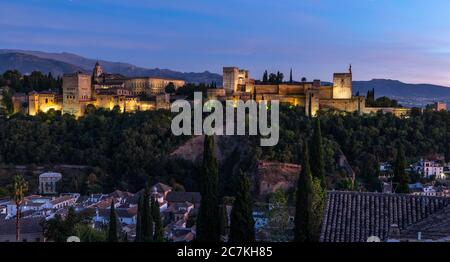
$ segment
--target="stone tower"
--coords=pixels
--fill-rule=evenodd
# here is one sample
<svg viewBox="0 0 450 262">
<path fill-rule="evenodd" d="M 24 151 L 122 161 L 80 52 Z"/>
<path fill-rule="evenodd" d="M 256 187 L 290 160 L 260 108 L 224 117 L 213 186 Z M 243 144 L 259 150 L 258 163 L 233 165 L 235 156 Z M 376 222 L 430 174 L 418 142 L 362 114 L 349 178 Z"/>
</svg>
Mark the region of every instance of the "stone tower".
<svg viewBox="0 0 450 262">
<path fill-rule="evenodd" d="M 348 73 L 335 73 L 333 77 L 333 90 L 332 95 L 333 95 L 332 99 L 351 99 L 352 97 L 352 69 L 351 65 L 350 65 Z"/>
<path fill-rule="evenodd" d="M 91 76 L 87 74 L 79 73 L 69 74 L 63 76 L 63 113 L 73 114 L 77 117 L 82 116 L 84 113 L 86 105 L 92 100 Z"/>
<path fill-rule="evenodd" d="M 92 79 L 93 83 L 100 83 L 101 81 L 101 79 L 100 78 L 103 73 L 103 71 L 98 61 L 97 61 L 93 70 Z"/>
<path fill-rule="evenodd" d="M 250 73 L 246 70 L 242 70 L 236 67 L 224 67 L 223 70 L 223 86 L 227 94 L 231 94 L 237 92 L 243 92 L 247 91 L 246 88 L 250 81 L 249 74 Z"/>
</svg>

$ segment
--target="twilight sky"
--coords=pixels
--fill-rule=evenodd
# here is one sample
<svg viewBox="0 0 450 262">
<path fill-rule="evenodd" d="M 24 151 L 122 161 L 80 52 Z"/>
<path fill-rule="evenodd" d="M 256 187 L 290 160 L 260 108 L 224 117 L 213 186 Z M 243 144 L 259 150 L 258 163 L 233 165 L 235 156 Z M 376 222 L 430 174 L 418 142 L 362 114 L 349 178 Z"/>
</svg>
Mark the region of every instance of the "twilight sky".
<svg viewBox="0 0 450 262">
<path fill-rule="evenodd" d="M 450 1 L 446 0 L 236 0 L 24 0 L 0 0 L 0 48 L 8 48 L 59 52 L 66 51 L 93 58 L 125 62 L 149 68 L 157 67 L 183 71 L 209 71 L 221 73 L 222 67 L 233 65 L 249 69 L 253 77 L 260 78 L 264 69 L 283 71 L 287 76 L 292 66 L 295 80 L 304 75 L 309 79 L 331 80 L 332 73 L 347 70 L 349 62 L 353 64 L 354 78 L 359 81 L 375 78 L 389 78 L 414 83 L 430 83 L 450 86 Z"/>
</svg>

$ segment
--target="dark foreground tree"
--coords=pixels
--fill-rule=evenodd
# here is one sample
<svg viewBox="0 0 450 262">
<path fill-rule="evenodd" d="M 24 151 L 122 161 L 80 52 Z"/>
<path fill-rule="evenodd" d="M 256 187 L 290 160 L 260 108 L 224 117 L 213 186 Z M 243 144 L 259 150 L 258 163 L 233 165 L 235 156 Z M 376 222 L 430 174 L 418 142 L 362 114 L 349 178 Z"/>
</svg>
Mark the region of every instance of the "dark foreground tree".
<svg viewBox="0 0 450 262">
<path fill-rule="evenodd" d="M 142 240 L 142 220 L 141 216 L 143 201 L 143 196 L 141 195 L 138 200 L 138 207 L 136 223 L 136 235 L 134 241 L 137 242 L 141 242 Z"/>
<path fill-rule="evenodd" d="M 16 241 L 18 242 L 20 238 L 20 220 L 21 214 L 20 210 L 25 198 L 25 194 L 27 193 L 28 189 L 28 184 L 22 176 L 18 175 L 17 175 L 13 177 L 12 192 L 12 198 L 16 207 Z"/>
<path fill-rule="evenodd" d="M 252 210 L 253 202 L 250 192 L 249 180 L 245 174 L 241 172 L 239 179 L 238 184 L 236 188 L 236 193 L 235 200 L 233 204 L 233 208 L 231 213 L 230 230 L 230 242 L 239 243 L 244 243 L 255 242 L 254 218 L 253 220 Z"/>
<path fill-rule="evenodd" d="M 395 192 L 398 193 L 409 193 L 409 189 L 408 185 L 409 181 L 408 175 L 407 175 L 405 170 L 406 168 L 406 163 L 405 154 L 404 150 L 403 145 L 400 145 L 397 152 L 397 156 L 394 165 L 394 178 L 393 178 L 395 185 L 396 183 L 396 188 Z"/>
<path fill-rule="evenodd" d="M 163 242 L 164 238 L 163 234 L 163 230 L 161 218 L 160 213 L 160 207 L 158 202 L 156 199 L 152 199 L 151 209 L 152 211 L 152 216 L 154 224 L 154 231 L 153 240 L 156 242 Z"/>
<path fill-rule="evenodd" d="M 309 161 L 308 146 L 305 141 L 303 152 L 303 157 L 301 171 L 298 181 L 297 189 L 296 204 L 295 224 L 294 233 L 294 240 L 298 242 L 312 242 L 314 239 L 314 222 L 313 220 L 314 216 L 313 211 L 313 188 L 312 179 Z"/>
<path fill-rule="evenodd" d="M 136 230 L 136 235 L 135 242 L 151 242 L 153 239 L 153 220 L 151 215 L 150 198 L 148 190 L 148 187 L 145 187 L 140 197 L 138 207 L 137 221 Z"/>
<path fill-rule="evenodd" d="M 151 242 L 153 239 L 153 220 L 151 212 L 150 201 L 150 197 L 148 188 L 146 187 L 144 190 L 143 197 L 143 204 L 141 217 L 142 225 L 141 227 L 143 240 L 145 242 Z"/>
<path fill-rule="evenodd" d="M 318 118 L 314 121 L 315 123 L 313 138 L 312 142 L 310 146 L 311 153 L 310 164 L 312 176 L 319 179 L 321 184 L 322 188 L 326 188 L 325 174 L 325 170 L 324 153 L 322 137 L 321 130 L 320 120 Z"/>
<path fill-rule="evenodd" d="M 109 220 L 108 235 L 108 242 L 118 242 L 118 238 L 117 225 L 118 221 L 117 220 L 117 215 L 115 209 L 114 200 L 111 201 L 110 214 Z"/>
<path fill-rule="evenodd" d="M 218 166 L 214 149 L 214 136 L 205 136 L 204 143 L 204 147 L 203 162 L 199 180 L 202 199 L 197 222 L 197 240 L 201 242 L 220 242 L 220 218 L 219 205 Z"/>
</svg>

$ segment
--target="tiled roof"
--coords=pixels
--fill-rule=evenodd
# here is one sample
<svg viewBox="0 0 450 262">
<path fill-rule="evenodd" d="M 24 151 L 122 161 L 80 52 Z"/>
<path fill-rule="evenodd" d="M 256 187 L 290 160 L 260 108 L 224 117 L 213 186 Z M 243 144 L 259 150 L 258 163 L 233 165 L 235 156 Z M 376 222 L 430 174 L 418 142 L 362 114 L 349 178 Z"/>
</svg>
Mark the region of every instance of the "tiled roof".
<svg viewBox="0 0 450 262">
<path fill-rule="evenodd" d="M 405 228 L 405 229 L 401 231 L 399 236 L 388 236 L 391 238 L 406 240 L 417 239 L 420 231 L 421 235 L 421 239 L 426 240 L 432 240 L 437 241 L 441 239 L 445 239 L 450 237 L 450 205 L 441 210 L 418 222 Z"/>
<path fill-rule="evenodd" d="M 394 224 L 398 225 L 400 230 L 404 229 L 411 225 L 423 220 L 438 212 L 442 211 L 446 206 L 450 204 L 450 198 L 432 197 L 397 194 L 364 193 L 356 192 L 328 192 L 326 205 L 320 240 L 322 242 L 365 242 L 369 236 L 379 236 L 383 241 L 387 239 L 390 226 Z"/>
<path fill-rule="evenodd" d="M 66 195 L 66 196 L 59 197 L 51 201 L 52 206 L 53 205 L 56 205 L 72 199 L 74 198 L 71 196 Z"/>
<path fill-rule="evenodd" d="M 118 198 L 132 197 L 135 195 L 129 192 L 117 190 L 116 190 L 108 195 L 111 197 Z"/>
<path fill-rule="evenodd" d="M 190 202 L 196 204 L 200 203 L 201 200 L 201 196 L 199 192 L 180 192 L 172 191 L 168 193 L 166 199 L 169 202 Z"/>
<path fill-rule="evenodd" d="M 161 183 L 158 183 L 156 184 L 152 187 L 153 188 L 151 189 L 156 188 L 158 193 L 164 193 L 172 190 L 172 187 L 169 186 L 165 184 Z"/>
<path fill-rule="evenodd" d="M 41 217 L 38 218 L 24 218 L 20 219 L 20 231 L 22 234 L 39 233 L 43 232 L 43 227 L 42 229 L 41 222 L 45 219 Z M 15 219 L 10 219 L 6 220 L 0 220 L 0 235 L 15 235 L 16 224 Z"/>
<path fill-rule="evenodd" d="M 117 212 L 118 217 L 122 217 L 131 218 L 136 216 L 137 214 L 137 207 L 131 207 L 133 208 L 122 209 L 124 208 L 116 209 L 116 214 Z"/>
</svg>

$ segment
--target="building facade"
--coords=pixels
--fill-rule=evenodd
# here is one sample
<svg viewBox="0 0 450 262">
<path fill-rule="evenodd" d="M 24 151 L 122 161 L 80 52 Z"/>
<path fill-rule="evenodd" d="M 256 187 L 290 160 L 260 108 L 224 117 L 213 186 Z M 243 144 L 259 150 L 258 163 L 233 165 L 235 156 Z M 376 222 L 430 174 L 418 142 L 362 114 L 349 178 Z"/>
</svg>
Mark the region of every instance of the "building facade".
<svg viewBox="0 0 450 262">
<path fill-rule="evenodd" d="M 59 173 L 49 172 L 45 173 L 44 173 L 39 176 L 39 190 L 40 194 L 46 195 L 47 194 L 57 194 L 58 190 L 59 184 L 63 176 Z"/>
<path fill-rule="evenodd" d="M 119 74 L 111 74 L 105 73 L 99 63 L 97 62 L 93 70 L 92 74 L 78 72 L 71 74 L 67 74 L 63 76 L 63 91 L 62 95 L 52 91 L 31 92 L 27 95 L 15 96 L 14 108 L 16 112 L 22 111 L 23 104 L 28 103 L 28 107 L 25 111 L 30 115 L 35 115 L 41 112 L 46 112 L 50 110 L 61 110 L 63 114 L 67 113 L 79 117 L 84 115 L 89 105 L 110 110 L 117 108 L 122 112 L 130 112 L 163 109 L 170 109 L 170 95 L 165 93 L 165 88 L 171 83 L 175 90 L 185 85 L 184 80 L 147 77 L 127 78 Z"/>
</svg>

